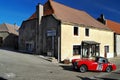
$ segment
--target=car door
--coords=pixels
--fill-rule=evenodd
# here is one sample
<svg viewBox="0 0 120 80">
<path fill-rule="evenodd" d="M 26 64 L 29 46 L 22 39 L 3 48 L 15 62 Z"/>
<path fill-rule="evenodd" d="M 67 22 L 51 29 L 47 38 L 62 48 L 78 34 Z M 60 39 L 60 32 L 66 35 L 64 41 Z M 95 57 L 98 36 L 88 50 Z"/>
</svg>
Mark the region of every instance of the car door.
<svg viewBox="0 0 120 80">
<path fill-rule="evenodd" d="M 108 65 L 108 60 L 104 58 L 103 59 L 103 66 L 102 71 L 105 71 Z"/>
<path fill-rule="evenodd" d="M 98 63 L 96 70 L 99 71 L 105 71 L 106 68 L 108 64 L 107 63 L 107 59 L 103 58 L 99 58 Z"/>
<path fill-rule="evenodd" d="M 97 65 L 98 67 L 98 62 L 92 62 L 90 68 L 90 70 L 95 71 L 96 71 Z"/>
<path fill-rule="evenodd" d="M 96 71 L 96 70 L 98 63 L 98 59 L 96 58 L 92 60 L 91 61 L 89 64 L 89 70 Z"/>
</svg>

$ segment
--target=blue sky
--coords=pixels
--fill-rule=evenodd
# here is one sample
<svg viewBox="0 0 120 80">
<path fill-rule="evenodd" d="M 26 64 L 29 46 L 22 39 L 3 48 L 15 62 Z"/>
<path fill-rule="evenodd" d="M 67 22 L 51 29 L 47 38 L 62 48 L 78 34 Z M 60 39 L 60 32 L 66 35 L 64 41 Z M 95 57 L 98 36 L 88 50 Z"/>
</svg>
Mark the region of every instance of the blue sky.
<svg viewBox="0 0 120 80">
<path fill-rule="evenodd" d="M 115 21 L 120 23 L 120 0 L 54 0 L 56 1 L 66 5 L 77 9 L 86 11 L 89 14 L 93 17 L 97 19 L 102 12 L 105 16 L 105 18 Z M 0 5 L 0 24 L 5 22 L 6 23 L 15 24 L 15 23 L 19 26 L 21 25 L 22 21 L 26 20 L 27 19 L 35 12 L 36 6 L 39 2 L 40 3 L 44 4 L 47 0 L 1 0 Z"/>
</svg>

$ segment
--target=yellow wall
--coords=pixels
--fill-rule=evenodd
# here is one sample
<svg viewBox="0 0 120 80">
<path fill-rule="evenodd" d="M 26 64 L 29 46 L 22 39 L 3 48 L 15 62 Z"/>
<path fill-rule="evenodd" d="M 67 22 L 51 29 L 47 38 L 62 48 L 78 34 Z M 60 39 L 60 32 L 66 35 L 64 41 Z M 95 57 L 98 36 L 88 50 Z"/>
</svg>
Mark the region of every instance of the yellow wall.
<svg viewBox="0 0 120 80">
<path fill-rule="evenodd" d="M 109 52 L 108 56 L 109 54 L 113 55 L 114 50 L 113 46 L 113 44 L 114 46 L 113 41 L 114 43 L 113 38 L 114 40 L 113 36 L 114 38 L 113 32 L 109 31 L 96 29 L 92 28 L 89 28 L 89 37 L 86 37 L 85 34 L 85 27 L 76 26 L 79 27 L 78 30 L 79 34 L 78 36 L 74 36 L 74 25 L 70 25 L 62 24 L 61 27 L 61 60 L 63 61 L 65 59 L 71 59 L 75 57 L 76 57 L 78 56 L 73 56 L 73 45 L 81 45 L 81 42 L 85 40 L 90 41 L 95 41 L 99 43 L 100 43 L 100 56 L 104 56 L 104 47 L 105 45 L 109 45 Z M 78 57 L 80 57 L 79 55 Z"/>
</svg>

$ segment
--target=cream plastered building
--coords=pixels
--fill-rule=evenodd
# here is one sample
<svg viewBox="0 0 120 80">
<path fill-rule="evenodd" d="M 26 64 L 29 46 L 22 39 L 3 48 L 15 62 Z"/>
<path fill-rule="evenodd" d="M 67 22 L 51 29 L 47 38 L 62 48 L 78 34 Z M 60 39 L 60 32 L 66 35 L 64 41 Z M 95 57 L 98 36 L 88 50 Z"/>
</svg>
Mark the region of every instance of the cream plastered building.
<svg viewBox="0 0 120 80">
<path fill-rule="evenodd" d="M 84 41 L 94 41 L 100 43 L 100 49 L 99 47 L 100 52 L 100 56 L 103 56 L 104 58 L 105 54 L 105 46 L 109 46 L 109 52 L 105 55 L 107 55 L 107 58 L 113 57 L 114 55 L 114 50 L 113 52 L 114 48 L 113 45 L 114 43 L 113 38 L 114 36 L 112 31 L 100 29 L 87 27 L 83 26 L 85 27 L 79 25 L 79 26 L 72 25 L 66 24 L 62 24 L 61 27 L 61 60 L 67 59 L 71 59 L 70 60 L 74 58 L 79 58 L 82 56 L 80 55 L 73 55 L 73 46 L 76 45 L 83 45 L 81 44 L 83 40 Z M 78 36 L 74 35 L 74 27 L 78 27 Z M 85 30 L 86 28 L 89 29 L 89 36 L 86 36 L 85 34 Z"/>
</svg>

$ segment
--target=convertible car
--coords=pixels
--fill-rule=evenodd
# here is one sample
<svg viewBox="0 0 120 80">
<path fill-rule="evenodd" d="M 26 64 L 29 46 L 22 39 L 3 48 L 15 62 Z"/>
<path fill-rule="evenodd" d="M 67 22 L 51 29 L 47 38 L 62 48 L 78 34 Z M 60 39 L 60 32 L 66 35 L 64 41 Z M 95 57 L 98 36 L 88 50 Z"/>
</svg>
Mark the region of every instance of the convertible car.
<svg viewBox="0 0 120 80">
<path fill-rule="evenodd" d="M 103 71 L 110 72 L 114 70 L 116 70 L 116 65 L 112 63 L 109 62 L 108 59 L 107 59 L 103 57 L 90 57 L 92 58 L 88 58 L 74 59 L 72 60 L 72 64 L 74 69 L 77 70 L 78 70 L 83 73 L 87 71 L 87 70 L 92 71 Z"/>
</svg>

